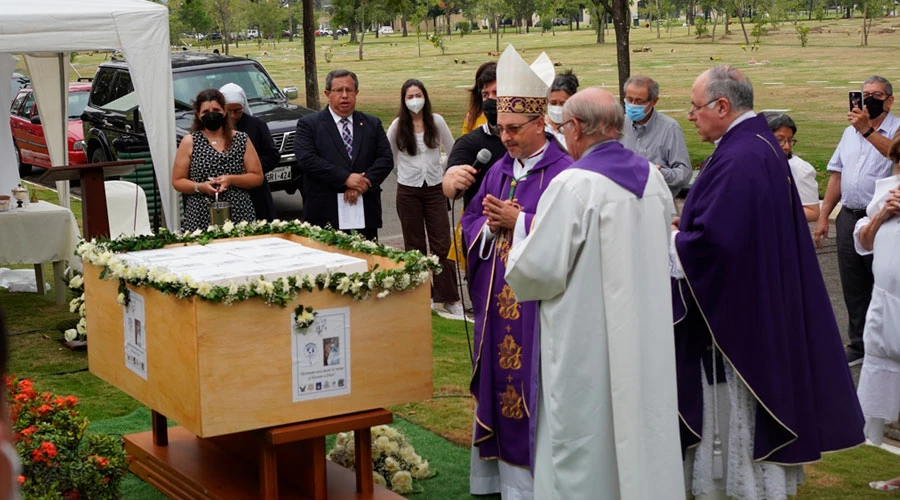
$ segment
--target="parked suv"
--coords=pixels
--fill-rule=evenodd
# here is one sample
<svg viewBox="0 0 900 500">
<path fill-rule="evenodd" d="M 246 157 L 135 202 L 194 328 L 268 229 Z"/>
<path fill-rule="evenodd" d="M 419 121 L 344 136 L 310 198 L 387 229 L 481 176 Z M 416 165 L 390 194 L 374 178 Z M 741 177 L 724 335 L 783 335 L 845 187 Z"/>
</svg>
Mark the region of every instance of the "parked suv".
<svg viewBox="0 0 900 500">
<path fill-rule="evenodd" d="M 292 104 L 287 100 L 297 98 L 297 90 L 294 86 L 280 90 L 262 66 L 256 61 L 240 57 L 184 51 L 171 54 L 177 142 L 190 132 L 194 116 L 191 103 L 201 89 L 219 88 L 227 83 L 236 83 L 245 90 L 253 115 L 267 122 L 276 146 L 282 154 L 279 166 L 265 175 L 273 191 L 283 190 L 290 194 L 301 189 L 302 177 L 297 167 L 293 150 L 293 139 L 297 120 L 313 110 Z M 122 59 L 101 64 L 94 78 L 88 103 L 82 115 L 84 134 L 85 151 L 90 162 L 116 161 L 122 153 L 130 159 L 149 150 L 127 63 Z"/>
</svg>

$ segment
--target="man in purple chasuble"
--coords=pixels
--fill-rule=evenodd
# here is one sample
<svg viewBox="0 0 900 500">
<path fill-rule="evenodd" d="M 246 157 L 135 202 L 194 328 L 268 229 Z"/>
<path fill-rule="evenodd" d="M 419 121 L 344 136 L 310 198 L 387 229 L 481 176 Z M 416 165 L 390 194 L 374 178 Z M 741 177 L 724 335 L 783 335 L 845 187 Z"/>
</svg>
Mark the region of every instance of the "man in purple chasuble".
<svg viewBox="0 0 900 500">
<path fill-rule="evenodd" d="M 732 66 L 719 66 L 702 73 L 692 87 L 689 117 L 704 141 L 716 143 L 716 151 L 706 161 L 685 202 L 682 214 L 673 231 L 671 252 L 680 420 L 689 497 L 706 498 L 770 499 L 791 496 L 804 478 L 801 464 L 818 461 L 822 452 L 850 448 L 863 442 L 863 419 L 846 362 L 840 337 L 789 166 L 765 120 L 753 112 L 753 88 L 748 79 Z"/>
<path fill-rule="evenodd" d="M 537 356 L 536 341 L 537 308 L 535 303 L 519 303 L 504 278 L 511 243 L 528 235 L 540 196 L 552 178 L 571 164 L 572 160 L 542 128 L 549 84 L 553 77 L 553 65 L 544 53 L 530 68 L 510 45 L 498 62 L 498 128 L 507 152 L 487 173 L 478 192 L 468 205 L 461 219 L 467 254 L 467 273 L 475 316 L 475 358 L 470 389 L 477 401 L 470 489 L 473 494 L 500 493 L 504 499 L 533 499 L 533 484 L 529 468 L 533 460 L 532 425 L 531 416 L 535 405 Z"/>
</svg>

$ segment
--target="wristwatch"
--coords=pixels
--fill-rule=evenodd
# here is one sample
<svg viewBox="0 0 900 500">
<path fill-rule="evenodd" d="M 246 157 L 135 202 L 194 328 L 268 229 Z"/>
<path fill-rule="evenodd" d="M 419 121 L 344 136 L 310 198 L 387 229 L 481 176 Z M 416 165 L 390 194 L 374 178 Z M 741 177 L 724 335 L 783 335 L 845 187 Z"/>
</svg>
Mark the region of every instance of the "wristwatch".
<svg viewBox="0 0 900 500">
<path fill-rule="evenodd" d="M 872 127 L 870 127 L 866 132 L 861 135 L 865 138 L 869 138 L 868 137 L 875 132 L 875 129 Z"/>
<path fill-rule="evenodd" d="M 199 183 L 195 182 L 194 187 L 194 192 L 195 194 L 199 194 L 200 192 L 199 187 Z"/>
</svg>

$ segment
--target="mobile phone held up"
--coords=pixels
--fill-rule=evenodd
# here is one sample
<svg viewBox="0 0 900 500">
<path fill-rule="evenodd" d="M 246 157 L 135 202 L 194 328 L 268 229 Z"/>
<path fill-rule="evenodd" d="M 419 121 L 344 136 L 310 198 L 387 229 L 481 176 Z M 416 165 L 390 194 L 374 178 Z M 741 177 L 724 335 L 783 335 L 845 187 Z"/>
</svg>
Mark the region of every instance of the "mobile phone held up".
<svg viewBox="0 0 900 500">
<path fill-rule="evenodd" d="M 851 111 L 855 108 L 862 110 L 863 106 L 862 92 L 858 91 L 851 91 L 848 93 L 849 97 L 849 108 Z"/>
</svg>

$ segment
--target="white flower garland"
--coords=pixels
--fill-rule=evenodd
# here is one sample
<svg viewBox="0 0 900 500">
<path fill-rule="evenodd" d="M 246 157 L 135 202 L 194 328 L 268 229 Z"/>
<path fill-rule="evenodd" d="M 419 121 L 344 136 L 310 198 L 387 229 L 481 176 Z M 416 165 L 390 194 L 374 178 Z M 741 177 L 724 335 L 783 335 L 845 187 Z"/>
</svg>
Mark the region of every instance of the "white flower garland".
<svg viewBox="0 0 900 500">
<path fill-rule="evenodd" d="M 314 226 L 305 222 L 276 220 L 271 222 L 262 221 L 233 223 L 227 222 L 222 226 L 211 226 L 205 230 L 179 234 L 160 229 L 158 234 L 149 236 L 121 237 L 115 240 L 101 239 L 79 243 L 76 253 L 92 265 L 102 268 L 101 279 L 116 279 L 120 281 L 118 302 L 126 305 L 128 300 L 126 284 L 156 288 L 164 293 L 172 293 L 181 298 L 195 296 L 208 301 L 230 304 L 255 297 L 263 298 L 268 304 L 286 306 L 299 292 L 328 289 L 343 295 L 351 295 L 354 300 L 364 300 L 373 294 L 380 299 L 395 291 L 409 290 L 427 282 L 432 272 L 440 273 L 437 255 L 424 256 L 417 251 L 401 251 L 364 239 L 360 236 Z M 176 275 L 162 268 L 150 268 L 134 265 L 118 257 L 118 253 L 158 248 L 173 244 L 208 243 L 216 239 L 267 234 L 295 234 L 342 249 L 386 257 L 405 265 L 395 269 L 379 269 L 377 265 L 363 273 L 324 272 L 317 275 L 297 275 L 268 281 L 261 277 L 247 284 L 216 285 Z"/>
</svg>

